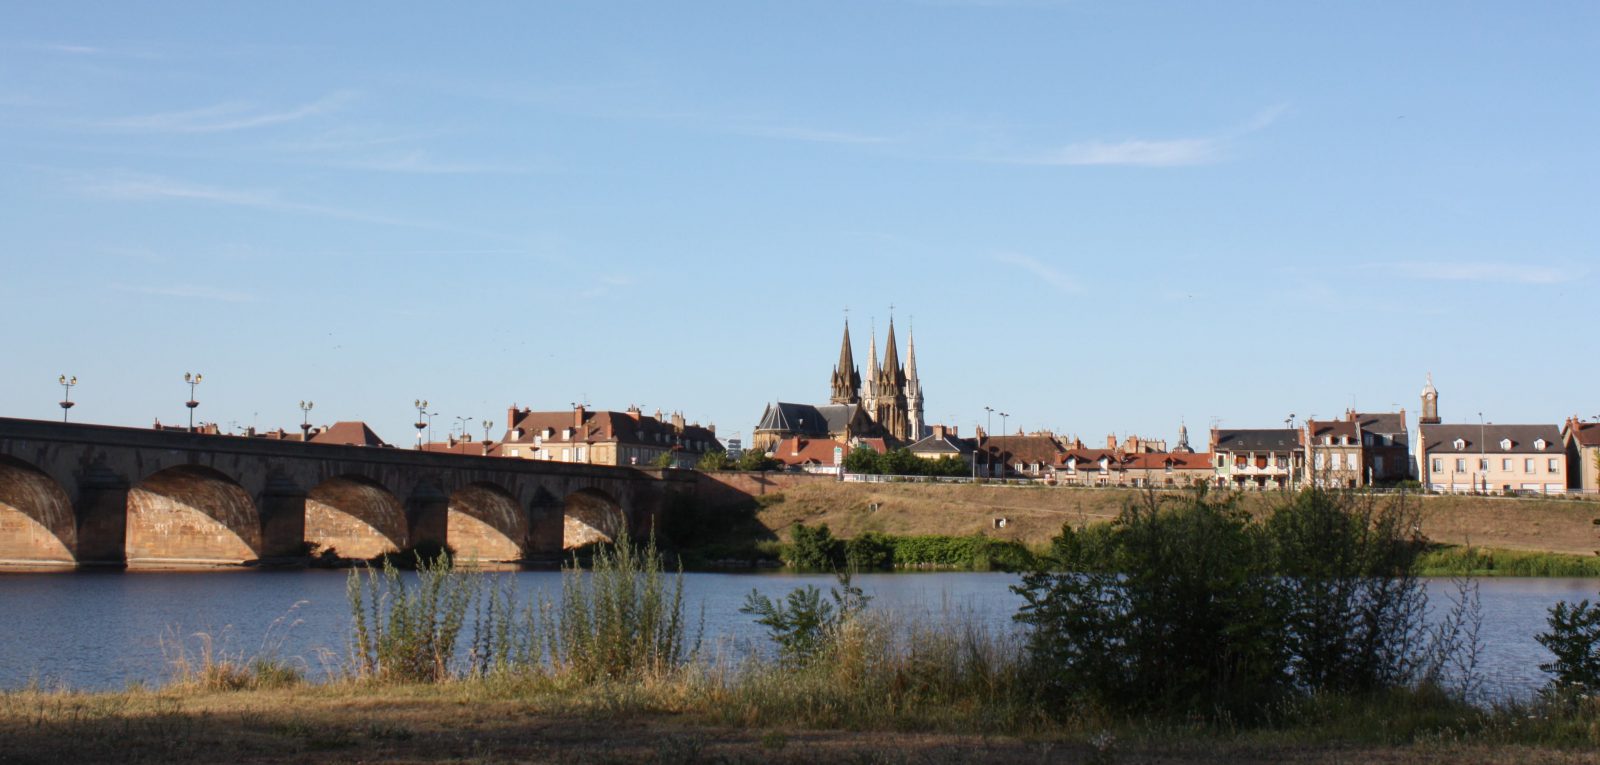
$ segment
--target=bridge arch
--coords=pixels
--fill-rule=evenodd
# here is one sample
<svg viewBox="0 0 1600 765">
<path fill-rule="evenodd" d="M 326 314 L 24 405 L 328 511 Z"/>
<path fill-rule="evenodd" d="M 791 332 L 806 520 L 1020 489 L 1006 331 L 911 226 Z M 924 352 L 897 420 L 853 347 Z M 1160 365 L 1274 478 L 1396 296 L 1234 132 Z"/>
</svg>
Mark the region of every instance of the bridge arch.
<svg viewBox="0 0 1600 765">
<path fill-rule="evenodd" d="M 261 526 L 258 510 L 248 493 L 232 478 L 214 469 L 197 465 L 182 465 L 164 469 L 150 475 L 129 490 L 125 549 L 128 566 L 197 565 L 219 565 L 238 564 L 260 558 Z"/>
<path fill-rule="evenodd" d="M 73 566 L 76 561 L 76 519 L 70 498 L 57 481 L 38 468 L 22 460 L 0 455 L 0 565 L 47 566 Z"/>
<path fill-rule="evenodd" d="M 305 540 L 323 550 L 329 550 L 342 558 L 362 560 L 401 550 L 410 544 L 408 522 L 403 503 L 380 483 L 363 476 L 350 474 L 325 479 L 307 493 L 305 507 Z"/>
<path fill-rule="evenodd" d="M 625 529 L 626 517 L 619 501 L 609 493 L 595 488 L 585 488 L 569 494 L 563 502 L 563 549 L 573 549 L 597 543 L 610 543 Z"/>
<path fill-rule="evenodd" d="M 459 561 L 474 560 L 486 562 L 502 562 L 519 561 L 526 557 L 526 547 L 529 531 L 529 519 L 514 497 L 505 489 L 495 484 L 479 482 L 466 485 L 451 493 L 448 502 L 446 540 Z"/>
</svg>

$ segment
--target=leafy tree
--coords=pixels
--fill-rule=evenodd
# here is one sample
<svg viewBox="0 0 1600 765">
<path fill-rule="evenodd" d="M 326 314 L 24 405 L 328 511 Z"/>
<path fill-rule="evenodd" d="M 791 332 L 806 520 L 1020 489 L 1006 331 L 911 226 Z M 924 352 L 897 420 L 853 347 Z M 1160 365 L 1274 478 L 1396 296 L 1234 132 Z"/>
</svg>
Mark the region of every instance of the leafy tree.
<svg viewBox="0 0 1600 765">
<path fill-rule="evenodd" d="M 734 463 L 727 455 L 725 451 L 719 450 L 711 450 L 702 455 L 696 466 L 699 471 L 719 471 L 731 469 Z"/>
<path fill-rule="evenodd" d="M 808 527 L 803 524 L 796 524 L 791 531 L 791 541 L 782 554 L 786 562 L 792 567 L 803 570 L 819 570 L 824 571 L 837 569 L 844 556 L 844 547 L 842 541 L 832 537 L 831 532 L 826 524 L 821 524 L 815 527 Z"/>
<path fill-rule="evenodd" d="M 878 459 L 879 455 L 874 449 L 865 445 L 858 445 L 847 454 L 843 461 L 843 467 L 846 472 L 860 474 L 882 474 Z"/>
<path fill-rule="evenodd" d="M 879 473 L 890 475 L 922 475 L 927 468 L 926 462 L 913 454 L 906 448 L 898 448 L 889 450 L 878 456 Z"/>
<path fill-rule="evenodd" d="M 659 455 L 653 462 L 654 466 L 658 468 L 669 468 L 673 466 L 675 461 L 672 452 L 668 451 Z"/>
<path fill-rule="evenodd" d="M 1555 675 L 1551 690 L 1558 694 L 1588 695 L 1600 691 L 1600 604 L 1593 605 L 1586 599 L 1574 605 L 1562 600 L 1550 609 L 1547 619 L 1549 630 L 1536 636 L 1537 641 L 1554 654 L 1554 661 L 1540 665 L 1540 669 Z"/>
<path fill-rule="evenodd" d="M 759 449 L 753 449 L 744 451 L 738 462 L 738 469 L 748 471 L 769 471 L 779 469 L 782 463 Z"/>
<path fill-rule="evenodd" d="M 830 638 L 837 634 L 839 628 L 860 614 L 870 600 L 859 587 L 853 586 L 851 574 L 845 572 L 838 575 L 839 586 L 831 589 L 831 602 L 823 599 L 819 589 L 813 585 L 793 590 L 783 599 L 775 602 L 753 589 L 747 596 L 739 612 L 758 616 L 756 623 L 766 627 L 770 638 L 778 645 L 782 662 L 793 668 L 807 665 L 825 653 Z"/>
<path fill-rule="evenodd" d="M 845 541 L 844 554 L 847 570 L 866 570 L 892 568 L 896 559 L 895 539 L 881 533 L 868 531 Z"/>
</svg>

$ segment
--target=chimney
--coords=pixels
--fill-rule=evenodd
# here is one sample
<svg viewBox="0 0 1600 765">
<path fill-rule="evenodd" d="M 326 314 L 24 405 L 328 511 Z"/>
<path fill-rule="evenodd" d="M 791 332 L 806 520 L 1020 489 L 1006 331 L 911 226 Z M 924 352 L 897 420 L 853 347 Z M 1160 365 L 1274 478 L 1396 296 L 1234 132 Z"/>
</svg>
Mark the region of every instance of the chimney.
<svg viewBox="0 0 1600 765">
<path fill-rule="evenodd" d="M 946 438 L 946 429 L 944 425 L 940 424 L 933 426 L 933 434 L 935 438 L 940 439 Z"/>
<path fill-rule="evenodd" d="M 1347 408 L 1347 421 L 1351 422 L 1355 422 L 1357 419 L 1357 415 L 1356 411 L 1352 408 Z"/>
<path fill-rule="evenodd" d="M 1117 446 L 1115 434 L 1108 434 L 1106 441 L 1108 450 L 1116 450 Z"/>
<path fill-rule="evenodd" d="M 507 422 L 506 429 L 510 430 L 515 428 L 518 415 L 518 410 L 515 404 L 514 404 L 508 408 L 507 415 Z"/>
<path fill-rule="evenodd" d="M 635 405 L 630 405 L 626 412 L 635 422 L 639 421 L 642 415 L 642 411 Z"/>
<path fill-rule="evenodd" d="M 575 430 L 583 427 L 586 409 L 582 404 L 575 406 L 574 411 L 573 427 Z"/>
<path fill-rule="evenodd" d="M 793 442 L 793 446 L 791 452 L 791 456 L 798 456 L 803 446 L 803 440 L 800 436 L 796 436 Z"/>
<path fill-rule="evenodd" d="M 671 418 L 672 427 L 676 432 L 681 433 L 685 430 L 685 419 L 681 412 L 674 412 Z"/>
</svg>

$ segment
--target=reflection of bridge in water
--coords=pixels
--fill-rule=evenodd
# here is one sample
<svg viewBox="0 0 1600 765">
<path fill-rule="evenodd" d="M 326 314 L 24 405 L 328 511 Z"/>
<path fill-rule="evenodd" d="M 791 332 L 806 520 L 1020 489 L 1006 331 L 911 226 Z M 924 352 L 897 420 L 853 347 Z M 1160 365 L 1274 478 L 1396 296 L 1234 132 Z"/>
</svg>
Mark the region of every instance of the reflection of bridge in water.
<svg viewBox="0 0 1600 765">
<path fill-rule="evenodd" d="M 222 565 L 305 556 L 308 549 L 332 550 L 342 557 L 364 558 L 421 544 L 445 543 L 461 557 L 487 561 L 514 561 L 558 555 L 563 549 L 612 538 L 624 525 L 635 535 L 647 533 L 663 515 L 668 493 L 693 490 L 693 477 L 631 468 L 455 455 L 396 449 L 278 441 L 253 438 L 0 418 L 0 563 L 33 566 L 111 565 L 146 566 Z"/>
</svg>

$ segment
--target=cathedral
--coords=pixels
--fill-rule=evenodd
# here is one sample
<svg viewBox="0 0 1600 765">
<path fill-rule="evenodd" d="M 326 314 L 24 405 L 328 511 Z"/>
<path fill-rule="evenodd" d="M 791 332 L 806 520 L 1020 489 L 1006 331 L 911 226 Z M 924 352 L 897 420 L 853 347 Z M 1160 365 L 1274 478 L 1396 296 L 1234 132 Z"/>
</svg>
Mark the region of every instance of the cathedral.
<svg viewBox="0 0 1600 765">
<path fill-rule="evenodd" d="M 922 389 L 917 371 L 913 337 L 909 337 L 905 364 L 901 366 L 894 325 L 891 319 L 881 364 L 877 352 L 875 332 L 869 342 L 869 357 L 865 378 L 855 364 L 848 322 L 845 326 L 839 360 L 832 373 L 830 403 L 818 406 L 780 402 L 768 405 L 754 433 L 751 446 L 758 449 L 766 449 L 789 437 L 825 438 L 845 442 L 863 438 L 881 438 L 901 444 L 911 444 L 927 435 Z"/>
</svg>

